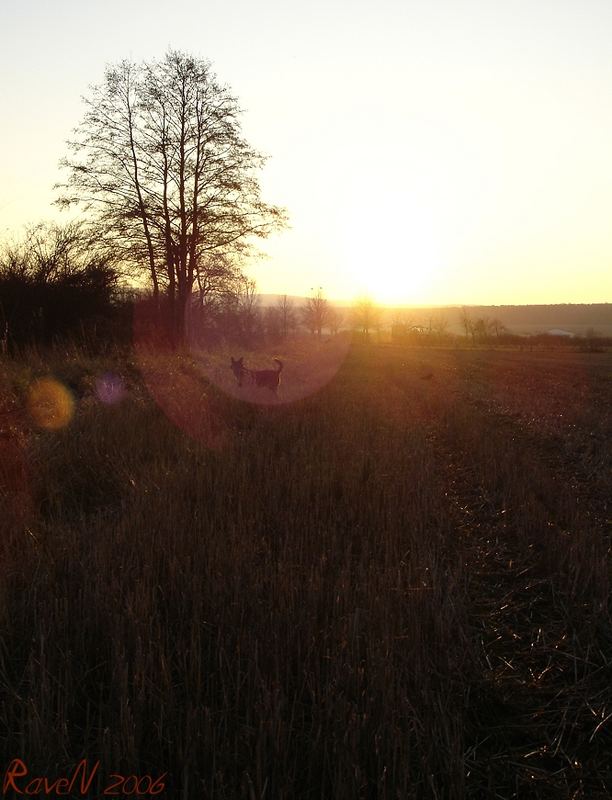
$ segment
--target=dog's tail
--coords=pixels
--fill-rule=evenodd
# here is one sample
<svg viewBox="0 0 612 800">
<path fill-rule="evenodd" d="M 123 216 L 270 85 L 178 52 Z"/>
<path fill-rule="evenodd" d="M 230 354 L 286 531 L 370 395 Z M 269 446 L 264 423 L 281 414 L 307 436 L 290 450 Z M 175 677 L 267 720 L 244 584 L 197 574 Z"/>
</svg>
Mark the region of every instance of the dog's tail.
<svg viewBox="0 0 612 800">
<path fill-rule="evenodd" d="M 274 358 L 274 360 L 278 365 L 278 367 L 277 372 L 280 373 L 281 372 L 283 368 L 283 364 L 278 358 Z"/>
</svg>

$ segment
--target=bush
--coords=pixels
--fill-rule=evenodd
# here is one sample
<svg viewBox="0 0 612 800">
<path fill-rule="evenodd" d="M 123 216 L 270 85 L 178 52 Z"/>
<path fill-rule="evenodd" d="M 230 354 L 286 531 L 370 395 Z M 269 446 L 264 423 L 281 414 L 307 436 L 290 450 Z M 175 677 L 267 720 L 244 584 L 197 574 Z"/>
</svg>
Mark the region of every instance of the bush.
<svg viewBox="0 0 612 800">
<path fill-rule="evenodd" d="M 102 333 L 107 338 L 119 317 L 125 317 L 125 305 L 118 302 L 119 277 L 116 267 L 108 254 L 96 252 L 92 243 L 87 240 L 80 225 L 72 224 L 67 226 L 40 225 L 29 230 L 24 241 L 16 245 L 5 245 L 0 254 L 0 329 L 10 347 L 20 346 L 29 343 L 50 343 L 61 337 L 96 338 Z"/>
</svg>

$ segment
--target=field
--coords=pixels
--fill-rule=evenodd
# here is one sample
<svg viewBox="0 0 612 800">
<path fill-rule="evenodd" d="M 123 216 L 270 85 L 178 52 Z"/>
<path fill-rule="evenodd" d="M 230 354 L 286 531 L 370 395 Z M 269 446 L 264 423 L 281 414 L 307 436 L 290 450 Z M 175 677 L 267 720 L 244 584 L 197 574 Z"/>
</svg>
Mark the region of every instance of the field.
<svg viewBox="0 0 612 800">
<path fill-rule="evenodd" d="M 612 640 L 609 549 L 612 530 L 612 354 L 553 351 L 426 349 L 351 344 L 341 339 L 279 346 L 279 353 L 245 354 L 247 364 L 270 369 L 272 354 L 284 360 L 280 399 L 234 382 L 227 353 L 172 356 L 141 351 L 93 357 L 78 351 L 27 354 L 2 363 L 0 426 L 1 546 L 0 767 L 20 757 L 32 776 L 69 776 L 80 759 L 99 766 L 87 796 L 101 797 L 113 772 L 126 778 L 123 796 L 153 794 L 163 785 L 162 797 L 261 800 L 457 798 L 606 798 L 612 795 Z M 35 382 L 51 375 L 57 384 Z"/>
</svg>

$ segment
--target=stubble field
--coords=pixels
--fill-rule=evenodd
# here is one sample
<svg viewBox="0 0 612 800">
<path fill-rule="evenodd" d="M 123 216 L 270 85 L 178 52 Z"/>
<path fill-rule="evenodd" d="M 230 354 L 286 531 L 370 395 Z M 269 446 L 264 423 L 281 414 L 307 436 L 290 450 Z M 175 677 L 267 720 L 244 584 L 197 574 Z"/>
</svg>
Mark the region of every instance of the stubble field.
<svg viewBox="0 0 612 800">
<path fill-rule="evenodd" d="M 79 352 L 25 355 L 2 363 L 1 449 L 0 724 L 3 768 L 19 757 L 32 775 L 68 775 L 80 759 L 100 764 L 88 796 L 101 797 L 108 774 L 164 776 L 164 797 L 221 799 L 392 798 L 605 798 L 612 793 L 612 644 L 609 548 L 612 529 L 612 354 L 551 351 L 421 349 L 333 343 L 279 347 L 285 365 L 279 401 L 234 385 L 227 355 L 112 355 L 94 358 Z M 57 427 L 36 397 L 36 379 L 47 376 L 70 388 L 75 400 Z M 270 354 L 247 354 L 247 363 L 270 368 Z"/>
</svg>

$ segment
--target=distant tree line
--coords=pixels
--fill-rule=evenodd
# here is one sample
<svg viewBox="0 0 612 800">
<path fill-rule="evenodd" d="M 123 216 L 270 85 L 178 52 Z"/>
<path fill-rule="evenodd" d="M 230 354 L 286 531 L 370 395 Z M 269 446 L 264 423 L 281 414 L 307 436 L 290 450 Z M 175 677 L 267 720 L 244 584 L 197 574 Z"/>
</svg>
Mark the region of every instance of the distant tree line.
<svg viewBox="0 0 612 800">
<path fill-rule="evenodd" d="M 92 235 L 92 227 L 79 221 L 63 225 L 43 223 L 29 227 L 20 240 L 0 244 L 0 353 L 31 343 L 48 345 L 66 339 L 83 342 L 95 350 L 114 343 L 129 344 L 133 334 L 135 309 L 142 327 L 157 344 L 173 345 L 163 320 L 171 317 L 170 298 L 154 294 L 148 285 L 139 288 L 128 263 Z M 561 339 L 548 335 L 525 337 L 510 333 L 498 318 L 479 314 L 480 309 L 460 308 L 457 318 L 464 337 L 449 333 L 448 310 L 421 314 L 418 323 L 409 318 L 410 312 L 398 312 L 392 317 L 368 298 L 359 299 L 345 312 L 329 302 L 320 286 L 300 306 L 285 294 L 273 306 L 262 307 L 254 280 L 246 276 L 230 254 L 221 252 L 208 258 L 206 270 L 199 270 L 186 302 L 182 333 L 191 345 L 205 348 L 229 341 L 245 348 L 280 343 L 299 332 L 306 332 L 316 339 L 348 329 L 363 342 L 370 342 L 374 333 L 378 340 L 383 329 L 390 330 L 392 342 L 424 346 L 447 346 L 462 339 L 472 345 L 573 345 L 592 352 L 609 346 L 609 341 L 592 327 L 582 337 Z"/>
<path fill-rule="evenodd" d="M 49 345 L 62 340 L 80 341 L 93 349 L 113 344 L 129 344 L 133 334 L 135 312 L 142 330 L 157 344 L 168 344 L 167 327 L 161 323 L 167 298 L 153 295 L 149 287 L 138 287 L 129 268 L 91 235 L 91 228 L 83 223 L 73 222 L 66 225 L 43 223 L 29 227 L 21 239 L 0 244 L 0 345 L 4 351 L 31 344 Z M 306 331 L 319 338 L 324 330 L 337 334 L 344 316 L 327 301 L 320 289 L 300 307 L 284 294 L 274 306 L 262 307 L 256 289 L 255 281 L 247 277 L 225 253 L 210 263 L 206 272 L 202 271 L 189 296 L 185 310 L 184 335 L 192 345 L 207 347 L 226 341 L 249 347 L 281 342 L 300 331 Z"/>
<path fill-rule="evenodd" d="M 499 340 L 508 334 L 506 327 L 496 318 L 491 318 L 471 315 L 467 308 L 463 307 L 460 314 L 461 325 L 464 331 L 466 338 L 470 338 L 473 344 L 488 342 L 492 340 Z"/>
</svg>

